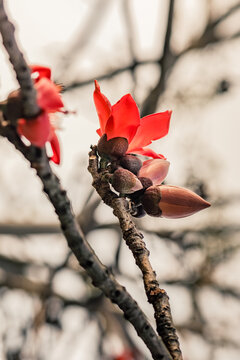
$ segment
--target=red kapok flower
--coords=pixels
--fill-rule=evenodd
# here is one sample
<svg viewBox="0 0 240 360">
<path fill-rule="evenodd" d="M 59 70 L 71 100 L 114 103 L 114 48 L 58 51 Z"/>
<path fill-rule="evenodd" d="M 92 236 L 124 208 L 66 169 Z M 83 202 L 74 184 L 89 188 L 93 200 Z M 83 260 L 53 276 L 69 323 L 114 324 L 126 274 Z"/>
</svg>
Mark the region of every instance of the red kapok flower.
<svg viewBox="0 0 240 360">
<path fill-rule="evenodd" d="M 171 115 L 171 111 L 167 111 L 146 116 L 140 119 L 138 107 L 130 94 L 123 96 L 116 104 L 112 106 L 106 96 L 101 93 L 99 83 L 95 79 L 94 101 L 98 115 L 100 124 L 100 127 L 97 132 L 99 136 L 106 134 L 108 140 L 118 137 L 122 137 L 127 139 L 129 144 L 127 152 L 140 154 L 154 158 L 164 158 L 164 156 L 156 153 L 152 150 L 144 147 L 150 144 L 155 140 L 159 139 L 167 135 L 169 128 L 169 124 Z"/>
<path fill-rule="evenodd" d="M 57 136 L 56 136 L 54 127 L 50 122 L 51 113 L 59 112 L 64 105 L 60 95 L 60 87 L 50 80 L 51 74 L 51 69 L 37 65 L 34 65 L 29 68 L 31 68 L 37 94 L 37 102 L 42 111 L 36 118 L 28 120 L 24 119 L 19 119 L 18 121 L 17 132 L 25 137 L 34 145 L 38 147 L 43 147 L 46 142 L 50 142 L 53 153 L 51 160 L 57 164 L 60 164 L 60 148 Z"/>
</svg>

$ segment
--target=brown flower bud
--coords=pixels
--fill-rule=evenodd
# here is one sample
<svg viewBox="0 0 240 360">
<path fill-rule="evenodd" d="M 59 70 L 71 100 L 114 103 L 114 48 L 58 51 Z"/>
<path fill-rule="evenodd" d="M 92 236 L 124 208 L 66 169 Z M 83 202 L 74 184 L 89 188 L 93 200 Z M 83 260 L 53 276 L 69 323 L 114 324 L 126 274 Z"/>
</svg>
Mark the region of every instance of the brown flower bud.
<svg viewBox="0 0 240 360">
<path fill-rule="evenodd" d="M 112 177 L 112 185 L 114 189 L 120 193 L 125 194 L 130 194 L 141 189 L 142 189 L 142 185 L 138 178 L 131 172 L 125 169 L 121 168 L 118 168 L 114 173 Z"/>
<path fill-rule="evenodd" d="M 104 156 L 110 159 L 116 159 L 120 157 L 124 156 L 128 148 L 128 141 L 126 138 L 120 137 L 116 137 L 109 140 L 107 140 L 107 135 L 105 134 L 99 139 L 97 147 L 100 155 L 100 156 Z"/>
<path fill-rule="evenodd" d="M 138 173 L 140 169 L 142 166 L 142 162 L 138 157 L 134 155 L 127 154 L 125 155 L 119 159 L 119 164 L 124 168 L 130 171 L 136 175 L 138 175 Z"/>
<path fill-rule="evenodd" d="M 145 210 L 149 215 L 154 216 L 160 216 L 168 218 L 181 218 L 189 216 L 210 206 L 210 203 L 205 200 L 195 193 L 187 189 L 181 187 L 166 185 L 156 185 L 148 188 L 145 192 L 143 196 L 142 203 Z"/>
</svg>

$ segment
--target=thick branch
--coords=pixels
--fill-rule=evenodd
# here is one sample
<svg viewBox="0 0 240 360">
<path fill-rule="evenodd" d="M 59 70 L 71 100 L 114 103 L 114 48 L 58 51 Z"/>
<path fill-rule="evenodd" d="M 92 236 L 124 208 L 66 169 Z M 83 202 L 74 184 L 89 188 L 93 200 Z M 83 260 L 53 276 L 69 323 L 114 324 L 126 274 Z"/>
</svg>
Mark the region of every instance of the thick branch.
<svg viewBox="0 0 240 360">
<path fill-rule="evenodd" d="M 114 215 L 118 218 L 123 235 L 124 240 L 132 252 L 136 262 L 142 273 L 145 289 L 149 303 L 153 305 L 157 327 L 157 331 L 162 338 L 166 346 L 174 359 L 178 360 L 182 359 L 179 342 L 172 319 L 168 296 L 164 290 L 159 288 L 159 285 L 156 278 L 156 274 L 151 265 L 149 258 L 149 252 L 143 240 L 143 235 L 137 230 L 128 210 L 128 203 L 126 199 L 120 198 L 114 193 L 110 189 L 105 170 L 98 170 L 98 159 L 96 146 L 92 150 L 89 154 L 89 166 L 88 168 L 93 178 L 93 185 L 105 203 L 112 208 Z"/>
<path fill-rule="evenodd" d="M 5 11 L 3 0 L 0 0 L 0 31 L 3 39 L 3 43 L 8 53 L 10 62 L 11 62 L 15 71 L 21 89 L 24 117 L 34 117 L 41 111 L 36 101 L 36 92 L 33 85 L 29 68 L 24 58 L 22 53 L 19 49 L 14 35 L 15 29 L 13 24 L 9 20 Z"/>
<path fill-rule="evenodd" d="M 124 313 L 125 318 L 129 320 L 132 324 L 140 337 L 149 349 L 154 360 L 170 360 L 171 358 L 161 339 L 155 333 L 145 315 L 136 302 L 125 289 L 115 279 L 113 275 L 100 261 L 86 240 L 73 214 L 70 202 L 67 196 L 66 191 L 62 189 L 58 178 L 52 171 L 46 155 L 45 150 L 33 147 L 28 147 L 24 145 L 12 126 L 7 126 L 0 129 L 0 133 L 4 136 L 24 155 L 26 159 L 30 161 L 32 167 L 36 169 L 37 173 L 43 184 L 43 189 L 52 204 L 59 219 L 63 233 L 67 241 L 69 246 L 75 255 L 79 263 L 86 271 L 91 278 L 94 285 L 103 291 L 103 292 L 112 302 L 117 304 Z"/>
</svg>

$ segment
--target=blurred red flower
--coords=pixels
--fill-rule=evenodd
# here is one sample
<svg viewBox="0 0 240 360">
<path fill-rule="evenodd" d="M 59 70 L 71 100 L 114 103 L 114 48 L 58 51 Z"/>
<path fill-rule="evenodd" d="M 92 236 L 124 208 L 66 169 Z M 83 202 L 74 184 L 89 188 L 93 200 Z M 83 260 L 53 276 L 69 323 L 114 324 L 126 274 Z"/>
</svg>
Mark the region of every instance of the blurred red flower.
<svg viewBox="0 0 240 360">
<path fill-rule="evenodd" d="M 59 112 L 64 105 L 59 93 L 61 88 L 50 79 L 51 75 L 51 69 L 37 65 L 30 66 L 32 72 L 32 76 L 35 84 L 34 85 L 37 92 L 37 102 L 42 111 L 35 119 L 19 119 L 17 129 L 19 135 L 22 135 L 30 141 L 32 145 L 39 147 L 43 147 L 47 141 L 51 146 L 53 155 L 50 159 L 58 165 L 60 162 L 60 148 L 58 139 L 55 132 L 55 129 L 49 120 L 52 113 Z"/>
<path fill-rule="evenodd" d="M 151 144 L 153 140 L 159 139 L 167 135 L 171 116 L 171 111 L 167 111 L 146 116 L 140 119 L 139 110 L 134 100 L 130 94 L 123 96 L 116 104 L 112 106 L 106 96 L 101 93 L 99 83 L 95 79 L 94 102 L 99 117 L 100 127 L 97 131 L 98 135 L 101 136 L 105 134 L 107 135 L 107 140 L 117 137 L 123 137 L 127 139 L 129 144 L 127 152 L 140 154 L 154 158 L 161 158 L 166 159 L 163 155 L 155 153 L 152 149 L 145 147 L 150 144 Z"/>
<path fill-rule="evenodd" d="M 122 353 L 114 357 L 114 360 L 135 360 L 134 354 L 133 351 L 129 350 L 124 350 Z"/>
</svg>

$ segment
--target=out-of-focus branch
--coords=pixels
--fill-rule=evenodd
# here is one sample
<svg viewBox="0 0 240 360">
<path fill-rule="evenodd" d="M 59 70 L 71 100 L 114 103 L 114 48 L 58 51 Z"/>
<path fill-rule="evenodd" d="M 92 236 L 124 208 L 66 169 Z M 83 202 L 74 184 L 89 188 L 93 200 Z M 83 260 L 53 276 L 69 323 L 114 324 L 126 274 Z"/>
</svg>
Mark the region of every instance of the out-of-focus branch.
<svg viewBox="0 0 240 360">
<path fill-rule="evenodd" d="M 81 23 L 81 28 L 75 36 L 74 35 L 75 40 L 70 46 L 68 50 L 64 49 L 64 56 L 60 60 L 60 65 L 59 65 L 61 73 L 59 77 L 62 81 L 66 75 L 68 71 L 70 66 L 74 61 L 76 57 L 91 40 L 92 37 L 97 30 L 100 23 L 104 18 L 103 14 L 107 6 L 111 3 L 107 0 L 96 0 L 94 5 L 90 7 L 90 12 L 89 16 L 85 19 L 83 27 Z"/>
<path fill-rule="evenodd" d="M 214 20 L 209 19 L 202 36 L 195 40 L 187 47 L 177 54 L 172 54 L 169 47 L 172 27 L 173 13 L 174 1 L 171 1 L 169 8 L 167 28 L 165 38 L 163 54 L 160 59 L 145 61 L 134 60 L 129 64 L 113 70 L 107 70 L 105 73 L 97 75 L 93 78 L 82 81 L 81 80 L 70 83 L 65 88 L 65 92 L 73 89 L 91 84 L 96 77 L 99 80 L 109 79 L 118 75 L 126 71 L 133 73 L 136 67 L 140 65 L 157 64 L 161 66 L 161 74 L 158 82 L 154 89 L 149 94 L 145 100 L 142 110 L 142 116 L 155 112 L 159 97 L 163 94 L 166 86 L 166 82 L 176 62 L 185 54 L 194 49 L 202 49 L 209 44 L 212 44 L 218 42 L 222 42 L 238 38 L 240 35 L 240 31 L 239 31 L 232 35 L 225 37 L 218 37 L 215 32 L 216 27 L 223 21 L 225 20 L 240 8 L 240 3 L 238 3 L 233 6 L 223 14 Z"/>
<path fill-rule="evenodd" d="M 134 31 L 131 17 L 131 13 L 129 7 L 130 5 L 128 0 L 123 0 L 123 4 L 122 2 L 124 14 L 124 18 L 126 25 L 127 34 L 128 38 L 128 44 L 129 50 L 131 57 L 133 60 L 134 61 L 136 60 L 135 57 L 134 45 L 133 32 Z"/>
<path fill-rule="evenodd" d="M 119 220 L 124 240 L 132 252 L 135 259 L 136 263 L 142 272 L 145 290 L 149 302 L 153 305 L 157 328 L 158 333 L 162 338 L 166 346 L 174 359 L 182 359 L 181 351 L 176 332 L 172 319 L 168 296 L 164 290 L 160 288 L 156 278 L 156 274 L 153 269 L 149 260 L 149 252 L 143 240 L 143 236 L 137 229 L 129 213 L 128 204 L 127 200 L 123 198 L 119 198 L 116 194 L 111 191 L 109 183 L 107 179 L 108 173 L 106 170 L 100 170 L 99 168 L 97 150 L 96 145 L 89 154 L 89 165 L 88 169 L 93 178 L 93 185 L 105 203 L 112 208 L 114 214 Z"/>
<path fill-rule="evenodd" d="M 226 37 L 226 38 L 218 36 L 217 37 L 216 31 L 216 27 L 239 9 L 240 9 L 240 4 L 238 1 L 238 3 L 229 8 L 228 10 L 216 19 L 214 20 L 209 20 L 209 21 L 204 31 L 200 37 L 194 41 L 185 49 L 178 55 L 178 57 L 191 50 L 194 49 L 202 48 L 209 44 L 212 44 L 221 41 L 228 40 L 231 38 L 235 38 L 239 36 L 240 36 L 240 33 L 238 32 L 230 37 Z"/>
<path fill-rule="evenodd" d="M 224 13 L 216 19 L 211 21 L 207 27 L 209 28 L 211 27 L 213 28 L 217 26 L 222 22 L 225 20 L 236 11 L 239 9 L 240 9 L 240 2 L 238 2 L 231 7 Z"/>
<path fill-rule="evenodd" d="M 8 53 L 10 62 L 11 62 L 15 71 L 19 84 L 21 88 L 21 95 L 23 107 L 23 112 L 25 117 L 33 117 L 40 113 L 40 109 L 36 101 L 36 92 L 34 88 L 30 74 L 30 71 L 21 51 L 19 49 L 14 35 L 15 29 L 13 24 L 9 20 L 6 13 L 4 6 L 3 0 L 0 0 L 0 30 L 2 37 L 4 45 Z"/>
<path fill-rule="evenodd" d="M 43 225 L 35 224 L 37 225 L 29 224 L 20 225 L 18 224 L 14 224 L 8 223 L 10 224 L 0 224 L 0 234 L 21 236 L 37 234 L 59 234 L 61 231 L 57 225 L 48 225 L 50 224 Z"/>
<path fill-rule="evenodd" d="M 155 112 L 160 94 L 165 90 L 167 74 L 168 70 L 171 66 L 174 58 L 171 52 L 170 47 L 170 41 L 172 29 L 173 16 L 174 8 L 174 0 L 170 0 L 169 6 L 167 26 L 166 31 L 164 43 L 163 53 L 161 58 L 159 64 L 161 68 L 161 72 L 159 80 L 157 84 L 153 90 L 149 94 L 145 100 L 142 107 L 141 115 L 142 117 Z"/>
<path fill-rule="evenodd" d="M 93 83 L 96 78 L 100 81 L 106 79 L 111 79 L 111 78 L 120 74 L 124 72 L 129 71 L 133 72 L 138 65 L 141 65 L 154 64 L 158 61 L 155 60 L 148 60 L 144 61 L 134 61 L 128 65 L 123 66 L 111 71 L 107 71 L 107 72 L 103 74 L 97 75 L 96 76 L 91 78 L 84 81 L 77 81 L 73 82 L 68 85 L 64 86 L 64 91 L 68 91 L 72 90 L 76 88 L 82 87 Z"/>
</svg>

